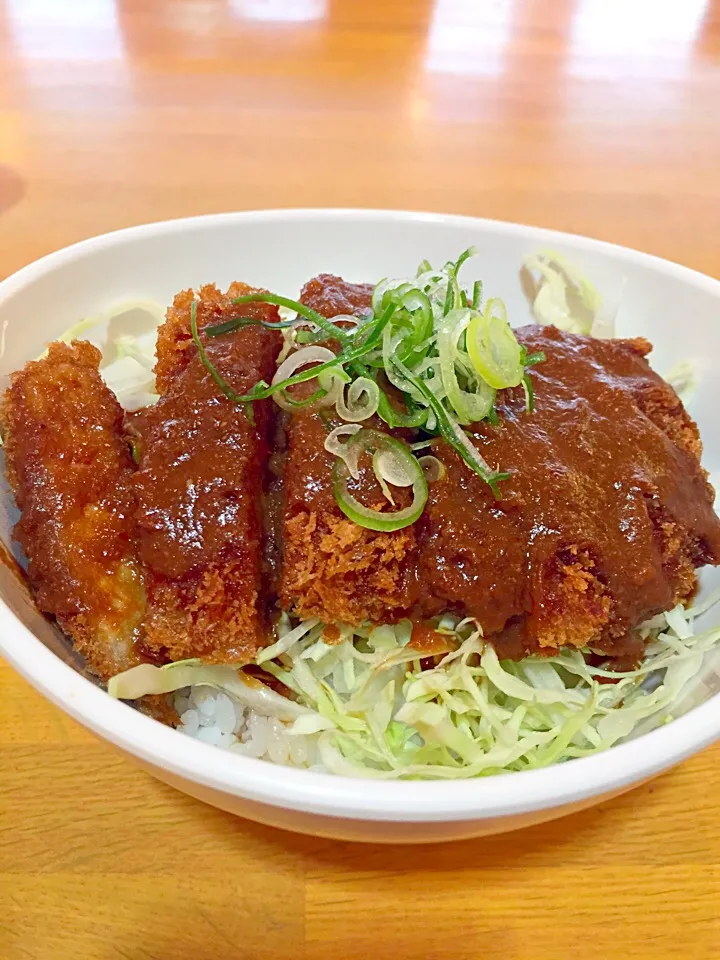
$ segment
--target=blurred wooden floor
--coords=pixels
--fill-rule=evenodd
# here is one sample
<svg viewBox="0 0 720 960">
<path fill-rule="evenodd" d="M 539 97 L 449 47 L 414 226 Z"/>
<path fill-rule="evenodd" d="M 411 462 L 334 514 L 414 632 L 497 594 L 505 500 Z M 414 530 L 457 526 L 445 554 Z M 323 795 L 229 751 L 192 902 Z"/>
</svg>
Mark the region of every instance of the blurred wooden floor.
<svg viewBox="0 0 720 960">
<path fill-rule="evenodd" d="M 179 0 L 0 0 L 0 277 L 66 242 L 133 223 L 189 214 L 268 206 L 357 205 L 442 210 L 536 223 L 633 245 L 720 277 L 720 3 L 714 0 Z M 300 838 L 234 819 L 175 793 L 97 743 L 0 664 L 0 960 L 201 960 L 447 958 L 454 960 L 558 960 L 564 956 L 720 959 L 720 747 L 712 748 L 661 779 L 600 808 L 514 835 L 432 848 L 373 848 Z"/>
</svg>

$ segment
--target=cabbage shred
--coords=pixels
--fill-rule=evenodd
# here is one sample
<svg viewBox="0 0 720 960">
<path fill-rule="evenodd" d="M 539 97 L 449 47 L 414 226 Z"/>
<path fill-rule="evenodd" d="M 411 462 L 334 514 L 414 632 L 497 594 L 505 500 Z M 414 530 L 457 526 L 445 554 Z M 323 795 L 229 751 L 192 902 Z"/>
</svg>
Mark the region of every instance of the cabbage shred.
<svg viewBox="0 0 720 960">
<path fill-rule="evenodd" d="M 261 652 L 256 661 L 288 691 L 257 708 L 265 715 L 287 720 L 289 702 L 303 710 L 289 729 L 289 734 L 314 737 L 323 765 L 330 773 L 384 779 L 455 779 L 540 768 L 605 750 L 622 739 L 670 719 L 690 694 L 706 653 L 720 641 L 720 628 L 693 635 L 692 613 L 679 606 L 640 628 L 648 642 L 646 657 L 638 669 L 622 673 L 588 665 L 581 651 L 567 649 L 550 658 L 528 657 L 518 662 L 500 660 L 476 621 L 445 616 L 437 626 L 452 649 L 428 669 L 423 651 L 411 647 L 411 622 L 360 629 L 340 625 L 341 643 L 328 643 L 323 637 L 325 625 L 313 620 L 295 625 L 285 613 L 276 628 L 277 642 Z M 137 696 L 193 685 L 205 685 L 221 690 L 246 706 L 241 670 L 208 666 L 189 660 L 181 671 L 176 663 L 160 668 L 137 667 L 110 682 L 115 696 Z"/>
</svg>

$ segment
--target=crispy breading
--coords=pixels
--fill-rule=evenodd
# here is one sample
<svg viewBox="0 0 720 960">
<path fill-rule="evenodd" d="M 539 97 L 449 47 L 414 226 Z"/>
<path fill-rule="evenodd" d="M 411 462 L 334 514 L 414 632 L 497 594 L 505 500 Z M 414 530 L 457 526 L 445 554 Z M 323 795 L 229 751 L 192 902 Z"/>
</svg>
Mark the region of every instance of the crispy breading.
<svg viewBox="0 0 720 960">
<path fill-rule="evenodd" d="M 489 488 L 440 440 L 432 451 L 446 463 L 446 479 L 432 485 L 423 521 L 418 580 L 423 590 L 420 608 L 427 615 L 448 609 L 477 618 L 505 657 L 569 645 L 632 659 L 643 647 L 632 635 L 640 622 L 693 596 L 696 566 L 720 562 L 720 523 L 713 510 L 712 493 L 699 460 L 701 449 L 697 429 L 673 390 L 652 371 L 645 358 L 651 347 L 646 341 L 603 341 L 532 325 L 518 332 L 529 353 L 543 350 L 547 359 L 534 368 L 536 412 L 524 412 L 525 398 L 518 389 L 499 395 L 499 425 L 476 424 L 470 433 L 485 459 L 512 474 L 501 486 L 502 498 L 495 502 Z"/>
<path fill-rule="evenodd" d="M 406 614 L 409 607 L 409 590 L 417 547 L 414 526 L 392 533 L 373 531 L 355 524 L 343 515 L 334 499 L 332 473 L 335 457 L 324 449 L 324 442 L 329 432 L 341 422 L 320 414 L 300 410 L 289 418 L 287 430 L 287 456 L 284 481 L 285 507 L 283 534 L 284 551 L 280 595 L 282 605 L 304 618 L 319 617 L 327 622 L 337 621 L 356 625 L 365 621 L 392 622 Z M 301 295 L 302 302 L 329 318 L 342 314 L 360 314 L 369 309 L 372 286 L 349 284 L 340 278 L 324 274 L 306 283 Z M 372 476 L 365 470 L 359 487 L 368 487 Z M 380 421 L 372 420 L 375 429 L 386 429 Z"/>
<path fill-rule="evenodd" d="M 21 515 L 14 534 L 29 559 L 28 576 L 40 610 L 54 616 L 87 659 L 90 667 L 104 679 L 140 661 L 135 645 L 145 606 L 143 577 L 137 561 L 133 532 L 133 466 L 123 428 L 123 411 L 99 375 L 100 352 L 89 343 L 75 341 L 70 345 L 54 342 L 43 359 L 31 362 L 13 376 L 4 397 L 2 413 L 7 471 Z"/>
<path fill-rule="evenodd" d="M 159 402 L 134 416 L 140 460 L 136 478 L 140 555 L 147 569 L 149 607 L 145 625 L 147 647 L 175 660 L 198 656 L 209 662 L 242 662 L 250 660 L 266 639 L 262 585 L 262 537 L 261 503 L 273 401 L 254 402 L 252 412 L 225 397 L 202 362 L 193 343 L 188 343 L 191 291 L 178 295 L 158 338 L 158 375 L 161 381 Z M 281 343 L 279 332 L 252 326 L 215 338 L 204 337 L 208 358 L 238 394 L 246 393 L 259 379 L 271 380 Z M 239 308 L 231 299 L 252 289 L 235 283 L 222 295 L 212 286 L 201 288 L 198 310 L 199 328 L 240 315 L 278 321 L 277 308 L 255 304 Z"/>
<path fill-rule="evenodd" d="M 350 622 L 392 620 L 408 614 L 421 620 L 448 610 L 476 617 L 506 657 L 567 646 L 592 647 L 628 659 L 641 649 L 631 631 L 643 619 L 693 595 L 696 565 L 720 560 L 720 527 L 712 509 L 710 492 L 701 467 L 698 432 L 673 390 L 652 372 L 645 358 L 652 348 L 644 338 L 603 342 L 546 328 L 528 327 L 520 335 L 530 352 L 544 350 L 548 359 L 535 369 L 537 414 L 523 413 L 524 395 L 514 390 L 500 396 L 500 425 L 479 424 L 473 432 L 485 458 L 514 474 L 502 487 L 502 500 L 496 503 L 488 487 L 440 440 L 433 447 L 448 467 L 445 479 L 432 484 L 427 509 L 416 525 L 396 533 L 380 534 L 357 527 L 342 516 L 332 494 L 331 472 L 334 458 L 323 449 L 324 438 L 337 421 L 301 410 L 290 418 L 286 474 L 285 543 L 281 601 L 301 616 Z M 301 299 L 326 316 L 364 311 L 370 304 L 370 290 L 323 274 L 305 286 Z"/>
<path fill-rule="evenodd" d="M 432 452 L 445 463 L 445 476 L 431 483 L 426 511 L 414 525 L 388 534 L 354 524 L 340 510 L 333 491 L 334 455 L 325 450 L 326 435 L 341 422 L 332 411 L 297 410 L 286 418 L 286 437 L 273 436 L 273 401 L 254 402 L 252 410 L 227 398 L 204 365 L 190 335 L 191 290 L 178 294 L 159 333 L 157 370 L 160 401 L 128 418 L 139 469 L 132 464 L 121 408 L 98 374 L 99 352 L 88 343 L 52 344 L 47 356 L 15 374 L 2 404 L 7 470 L 22 515 L 15 534 L 28 556 L 30 581 L 40 608 L 54 616 L 104 678 L 146 658 L 158 662 L 198 657 L 208 662 L 248 663 L 268 638 L 268 607 L 277 599 L 269 574 L 276 550 L 283 552 L 278 595 L 283 609 L 330 623 L 394 622 L 407 615 L 420 624 L 446 611 L 476 618 L 504 658 L 575 646 L 631 666 L 644 647 L 634 628 L 645 619 L 693 596 L 696 566 L 720 562 L 720 523 L 713 509 L 713 492 L 700 463 L 701 445 L 696 427 L 673 390 L 649 368 L 645 339 L 602 341 L 532 325 L 517 333 L 529 353 L 543 351 L 547 359 L 533 369 L 537 410 L 528 414 L 519 388 L 497 394 L 498 424 L 471 424 L 467 433 L 488 462 L 510 472 L 498 499 L 443 440 L 434 440 Z M 280 317 L 268 304 L 236 305 L 233 299 L 253 289 L 234 283 L 225 294 L 210 284 L 199 292 L 197 318 L 208 358 L 236 394 L 244 394 L 259 380 L 271 381 L 281 343 L 280 333 L 254 324 L 213 339 L 202 331 L 237 315 L 272 323 Z M 301 299 L 327 317 L 367 311 L 372 289 L 323 274 L 306 284 Z M 407 506 L 411 491 L 398 489 L 396 507 L 389 507 L 378 486 L 367 454 L 349 488 L 366 506 L 380 511 Z M 267 487 L 271 445 L 278 489 Z M 380 419 L 363 424 L 387 432 Z M 172 710 L 163 700 L 153 710 Z"/>
<path fill-rule="evenodd" d="M 158 331 L 155 368 L 157 391 L 161 394 L 166 392 L 171 382 L 188 364 L 195 353 L 190 326 L 190 307 L 193 300 L 197 301 L 197 326 L 200 331 L 207 326 L 223 322 L 234 317 L 244 317 L 271 323 L 279 320 L 279 314 L 276 307 L 263 303 L 234 304 L 233 299 L 260 291 L 241 282 L 233 282 L 223 294 L 214 284 L 203 285 L 197 293 L 192 288 L 179 292 L 166 313 L 166 319 Z"/>
<path fill-rule="evenodd" d="M 338 276 L 327 274 L 321 274 L 306 282 L 301 293 L 301 302 L 327 318 L 337 317 L 342 315 L 358 316 L 371 311 L 371 300 L 374 287 L 369 284 L 359 284 L 351 283 Z"/>
<path fill-rule="evenodd" d="M 388 534 L 369 530 L 343 516 L 333 498 L 318 496 L 317 483 L 322 477 L 320 470 L 326 470 L 327 483 L 331 483 L 333 456 L 328 454 L 323 466 L 311 475 L 307 472 L 308 456 L 297 450 L 301 433 L 304 450 L 314 438 L 319 449 L 326 435 L 325 430 L 318 430 L 319 421 L 304 418 L 293 426 L 288 460 L 289 471 L 286 475 L 286 508 L 284 532 L 284 557 L 281 601 L 286 608 L 292 609 L 302 618 L 319 617 L 327 622 L 358 624 L 368 620 L 376 622 L 395 620 L 407 610 L 409 565 L 415 554 L 416 542 L 413 527 Z M 313 485 L 313 505 L 308 504 L 308 485 Z"/>
<path fill-rule="evenodd" d="M 537 647 L 554 649 L 564 646 L 584 647 L 589 639 L 598 636 L 609 621 L 612 601 L 605 585 L 597 576 L 597 565 L 588 550 L 582 550 L 573 544 L 552 557 L 544 572 L 545 578 L 542 590 L 539 594 L 535 615 Z"/>
</svg>

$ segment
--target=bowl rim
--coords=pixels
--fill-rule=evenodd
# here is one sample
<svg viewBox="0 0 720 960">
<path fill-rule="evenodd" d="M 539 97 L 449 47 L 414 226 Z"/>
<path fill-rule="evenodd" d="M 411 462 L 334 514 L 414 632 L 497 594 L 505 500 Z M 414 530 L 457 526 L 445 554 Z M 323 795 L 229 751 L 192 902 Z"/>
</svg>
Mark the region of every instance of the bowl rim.
<svg viewBox="0 0 720 960">
<path fill-rule="evenodd" d="M 267 805 L 317 815 L 373 821 L 444 822 L 498 818 L 550 809 L 621 791 L 659 773 L 720 738 L 720 693 L 667 725 L 601 753 L 558 766 L 469 780 L 425 781 L 420 791 L 415 782 L 350 778 L 287 767 L 222 751 L 180 734 L 116 700 L 56 656 L 14 614 L 0 598 L 0 654 L 43 695 L 97 735 L 153 767 L 206 788 Z M 343 208 L 280 208 L 212 214 L 154 222 L 110 232 L 67 246 L 25 266 L 0 283 L 0 304 L 23 288 L 70 261 L 104 248 L 120 247 L 139 238 L 190 230 L 204 230 L 237 222 L 245 224 L 300 220 L 324 222 L 347 218 L 363 221 L 418 222 L 467 226 L 486 232 L 521 236 L 532 243 L 566 243 L 578 250 L 611 253 L 615 259 L 652 269 L 703 290 L 720 299 L 720 281 L 671 261 L 604 241 L 539 227 L 453 214 L 398 210 Z"/>
</svg>

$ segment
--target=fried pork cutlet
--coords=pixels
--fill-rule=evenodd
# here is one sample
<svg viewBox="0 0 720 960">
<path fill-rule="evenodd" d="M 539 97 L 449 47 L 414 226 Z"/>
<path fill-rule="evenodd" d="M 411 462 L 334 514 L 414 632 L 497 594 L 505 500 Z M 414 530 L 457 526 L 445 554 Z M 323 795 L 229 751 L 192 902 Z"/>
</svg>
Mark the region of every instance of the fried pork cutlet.
<svg viewBox="0 0 720 960">
<path fill-rule="evenodd" d="M 357 525 L 341 512 L 334 498 L 332 474 L 335 457 L 324 449 L 327 433 L 343 422 L 324 413 L 313 413 L 300 409 L 289 418 L 287 429 L 287 456 L 284 481 L 285 501 L 283 536 L 284 551 L 280 594 L 282 606 L 303 618 L 318 617 L 328 622 L 360 623 L 364 621 L 389 622 L 399 619 L 408 611 L 409 585 L 416 549 L 416 528 L 411 526 L 393 533 L 376 532 Z M 301 301 L 329 319 L 343 314 L 360 315 L 370 309 L 372 286 L 350 284 L 340 278 L 325 274 L 308 282 L 302 291 Z M 372 478 L 365 469 L 359 487 L 367 487 Z M 378 419 L 370 424 L 376 429 L 386 429 Z"/>
<path fill-rule="evenodd" d="M 133 464 L 123 432 L 123 410 L 99 375 L 100 352 L 89 343 L 75 341 L 71 344 L 52 343 L 46 356 L 13 375 L 3 401 L 2 414 L 7 472 L 21 516 L 14 535 L 27 555 L 29 580 L 39 609 L 54 616 L 97 674 L 106 678 L 141 661 L 135 645 L 145 608 L 143 578 L 137 562 L 133 532 Z"/>
<path fill-rule="evenodd" d="M 233 282 L 224 294 L 213 283 L 202 286 L 197 294 L 191 289 L 183 290 L 175 296 L 172 306 L 168 309 L 165 321 L 158 331 L 155 372 L 158 393 L 165 393 L 173 380 L 188 364 L 195 354 L 196 349 L 192 339 L 190 324 L 190 305 L 195 298 L 198 302 L 197 321 L 199 329 L 236 317 L 242 317 L 255 321 L 274 322 L 280 320 L 277 308 L 261 303 L 234 304 L 233 300 L 248 294 L 257 293 L 258 289 L 240 282 Z"/>
<path fill-rule="evenodd" d="M 529 326 L 517 332 L 528 352 L 543 351 L 547 359 L 533 370 L 537 410 L 526 415 L 521 391 L 506 391 L 499 399 L 499 426 L 480 422 L 470 431 L 487 462 L 513 472 L 501 486 L 502 499 L 495 501 L 490 489 L 440 440 L 432 452 L 446 463 L 446 478 L 432 485 L 423 518 L 418 573 L 420 614 L 427 616 L 447 609 L 477 618 L 504 656 L 567 646 L 589 647 L 610 656 L 631 655 L 642 647 L 631 631 L 643 620 L 693 596 L 696 566 L 720 562 L 720 523 L 713 509 L 713 493 L 699 460 L 701 449 L 697 428 L 673 390 L 650 367 L 645 357 L 651 346 L 645 341 L 599 340 L 563 332 L 551 327 Z"/>
<path fill-rule="evenodd" d="M 138 439 L 139 468 L 135 478 L 140 556 L 147 569 L 148 610 L 145 625 L 145 646 L 174 660 L 198 656 L 209 662 L 243 662 L 251 659 L 264 641 L 264 597 L 261 592 L 262 562 L 262 530 L 261 503 L 272 401 L 254 402 L 252 410 L 226 399 L 202 362 L 190 334 L 190 307 L 194 294 L 187 290 L 176 297 L 158 337 L 157 379 L 160 401 L 135 415 L 132 428 Z M 217 338 L 203 337 L 208 358 L 237 394 L 246 393 L 260 379 L 271 381 L 282 340 L 278 331 L 250 326 Z M 273 322 L 280 319 L 276 308 L 261 304 L 235 305 L 232 299 L 252 291 L 243 284 L 234 284 L 222 295 L 213 285 L 201 288 L 196 316 L 200 330 L 238 315 Z"/>
<path fill-rule="evenodd" d="M 720 523 L 713 509 L 713 493 L 701 466 L 699 433 L 673 390 L 649 368 L 646 340 L 602 341 L 533 325 L 517 332 L 528 353 L 544 352 L 546 359 L 533 369 L 536 410 L 527 414 L 521 389 L 497 394 L 498 425 L 484 421 L 467 429 L 488 463 L 510 473 L 498 500 L 442 439 L 433 441 L 433 453 L 445 463 L 445 477 L 430 484 L 427 507 L 416 524 L 395 532 L 370 531 L 344 516 L 333 495 L 334 456 L 323 447 L 329 432 L 341 422 L 332 410 L 298 409 L 286 417 L 286 442 L 273 453 L 283 490 L 277 530 L 266 538 L 263 523 L 275 518 L 276 493 L 267 489 L 274 404 L 257 400 L 251 408 L 228 399 L 201 359 L 190 333 L 191 290 L 178 294 L 158 335 L 158 402 L 128 418 L 138 470 L 132 465 L 120 407 L 98 374 L 99 352 L 88 343 L 52 344 L 48 355 L 14 376 L 3 403 L 7 469 L 22 516 L 15 533 L 28 556 L 30 580 L 40 608 L 54 615 L 100 675 L 107 677 L 145 658 L 239 663 L 251 660 L 268 635 L 266 606 L 275 600 L 267 569 L 267 542 L 281 545 L 280 604 L 299 617 L 352 624 L 395 621 L 407 615 L 420 623 L 446 611 L 476 618 L 505 658 L 575 646 L 628 663 L 643 652 L 636 625 L 694 595 L 697 566 L 720 562 Z M 278 331 L 251 324 L 215 339 L 204 328 L 238 316 L 273 324 L 280 318 L 274 306 L 232 302 L 252 289 L 236 283 L 224 294 L 212 285 L 200 289 L 197 322 L 208 359 L 237 395 L 273 377 L 282 338 Z M 373 289 L 324 274 L 305 285 L 302 301 L 328 318 L 365 313 Z M 389 510 L 368 464 L 360 460 L 361 477 L 348 485 L 366 506 Z M 409 490 L 398 490 L 396 509 L 406 506 Z M 389 432 L 380 419 L 362 425 Z"/>
</svg>

